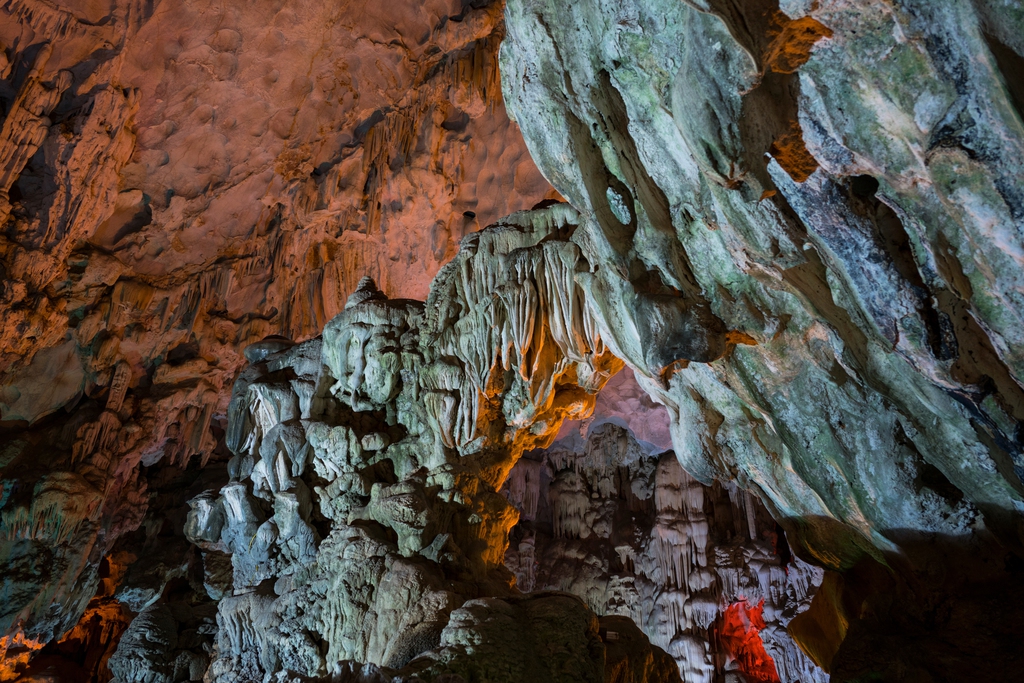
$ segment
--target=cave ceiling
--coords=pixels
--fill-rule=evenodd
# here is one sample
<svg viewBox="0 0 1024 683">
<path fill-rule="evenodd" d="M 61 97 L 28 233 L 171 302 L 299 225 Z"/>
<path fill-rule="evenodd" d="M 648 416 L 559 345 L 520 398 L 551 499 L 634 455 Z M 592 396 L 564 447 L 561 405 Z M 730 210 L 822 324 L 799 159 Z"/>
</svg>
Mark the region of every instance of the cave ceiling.
<svg viewBox="0 0 1024 683">
<path fill-rule="evenodd" d="M 411 0 L 363 1 L 3 0 L 0 24 L 0 681 L 367 683 L 478 682 L 729 683 L 1014 680 L 1024 663 L 1018 643 L 1024 620 L 1024 10 L 1018 2 L 899 0 Z"/>
</svg>

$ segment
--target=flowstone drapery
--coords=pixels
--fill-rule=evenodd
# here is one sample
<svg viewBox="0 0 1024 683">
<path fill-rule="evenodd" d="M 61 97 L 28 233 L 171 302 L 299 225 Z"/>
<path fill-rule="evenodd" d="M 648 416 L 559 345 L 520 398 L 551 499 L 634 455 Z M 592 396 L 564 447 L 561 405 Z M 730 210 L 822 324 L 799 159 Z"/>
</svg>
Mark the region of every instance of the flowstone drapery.
<svg viewBox="0 0 1024 683">
<path fill-rule="evenodd" d="M 502 564 L 509 531 L 519 515 L 498 490 L 523 449 L 548 445 L 564 417 L 583 417 L 593 405 L 594 394 L 622 364 L 607 351 L 574 277 L 585 265 L 570 238 L 578 216 L 564 204 L 509 218 L 465 240 L 457 258 L 439 273 L 427 303 L 386 299 L 367 278 L 319 338 L 296 345 L 272 338 L 246 350 L 252 363 L 235 384 L 229 416 L 230 484 L 194 499 L 186 531 L 209 559 L 231 555 L 230 585 L 208 577 L 208 592 L 219 601 L 216 653 L 207 675 L 211 681 L 255 680 L 269 674 L 328 676 L 365 664 L 428 680 L 565 680 L 674 680 L 676 665 L 632 626 L 606 651 L 597 617 L 577 598 L 567 595 L 517 596 L 512 575 Z"/>
</svg>

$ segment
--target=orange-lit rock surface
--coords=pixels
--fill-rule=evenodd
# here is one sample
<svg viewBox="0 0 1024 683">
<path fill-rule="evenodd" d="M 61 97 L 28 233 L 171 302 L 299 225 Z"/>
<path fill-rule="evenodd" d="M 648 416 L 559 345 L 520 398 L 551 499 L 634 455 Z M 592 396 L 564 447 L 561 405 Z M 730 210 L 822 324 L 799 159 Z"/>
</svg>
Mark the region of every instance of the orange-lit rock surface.
<svg viewBox="0 0 1024 683">
<path fill-rule="evenodd" d="M 106 665 L 124 683 L 501 681 L 704 680 L 1013 680 L 1024 667 L 1024 329 L 1024 10 L 1016 2 L 904 0 L 541 0 L 197 5 L 177 2 L 5 0 L 0 5 L 0 469 L 0 630 L 17 662 L 28 656 L 35 680 L 81 679 L 114 645 L 101 600 L 115 600 L 133 614 Z M 625 365 L 638 389 L 614 383 L 605 431 L 616 444 L 671 440 L 672 454 L 613 462 L 611 445 L 552 456 L 551 532 L 557 569 L 541 585 L 587 590 L 581 594 L 516 594 L 511 571 L 531 577 L 530 545 L 505 553 L 518 510 L 499 490 L 521 491 L 524 511 L 540 499 L 536 464 L 513 474 L 523 451 L 550 447 L 564 419 L 587 420 L 601 388 Z M 500 216 L 554 195 L 522 152 L 523 145 L 566 203 Z M 633 413 L 657 402 L 669 419 L 649 429 Z M 68 631 L 88 650 L 88 658 L 58 651 Z M 494 64 L 500 39 L 501 94 L 518 130 L 504 118 Z M 808 609 L 798 615 L 824 567 L 830 573 Z M 637 629 L 607 625 L 627 610 Z M 794 555 L 820 569 L 794 573 Z"/>
<path fill-rule="evenodd" d="M 3 418 L 34 421 L 82 389 L 105 386 L 104 372 L 124 358 L 142 375 L 174 345 L 199 340 L 203 360 L 232 366 L 237 346 L 275 331 L 297 339 L 318 332 L 363 275 L 372 275 L 387 294 L 425 298 L 430 278 L 452 254 L 459 237 L 516 209 L 532 206 L 549 191 L 503 112 L 495 53 L 502 32 L 500 3 L 476 10 L 454 2 L 324 5 L 259 3 L 237 6 L 169 1 L 147 7 L 72 3 L 58 9 L 41 2 L 14 0 L 4 6 L 0 35 L 7 62 L 3 91 L 7 113 L 1 135 L 5 273 L 3 351 L 0 368 L 7 373 Z M 26 389 L 29 364 L 39 352 L 60 347 L 69 334 L 86 361 L 81 379 L 73 363 L 46 358 L 52 376 L 77 378 L 40 395 Z"/>
<path fill-rule="evenodd" d="M 74 625 L 92 593 L 99 559 L 124 532 L 139 527 L 148 503 L 146 467 L 185 467 L 194 456 L 204 465 L 215 447 L 243 347 L 272 333 L 300 340 L 319 333 L 365 274 L 373 276 L 387 295 L 425 298 L 430 280 L 466 233 L 552 195 L 504 111 L 495 54 L 503 32 L 502 4 L 450 0 L 334 3 L 262 1 L 245 3 L 9 0 L 0 7 L 0 404 L 3 487 L 0 555 L 15 566 L 0 615 L 0 633 L 21 620 L 48 640 Z"/>
<path fill-rule="evenodd" d="M 19 675 L 20 670 L 28 663 L 33 653 L 42 647 L 43 643 L 27 637 L 20 630 L 0 638 L 0 681 L 8 681 L 15 680 Z"/>
</svg>

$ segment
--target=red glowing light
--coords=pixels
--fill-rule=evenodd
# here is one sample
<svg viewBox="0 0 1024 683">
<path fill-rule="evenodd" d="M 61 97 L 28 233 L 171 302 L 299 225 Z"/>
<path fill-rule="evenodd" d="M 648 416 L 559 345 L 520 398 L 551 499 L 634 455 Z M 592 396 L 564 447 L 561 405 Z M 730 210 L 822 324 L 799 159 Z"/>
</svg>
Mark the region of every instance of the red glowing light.
<svg viewBox="0 0 1024 683">
<path fill-rule="evenodd" d="M 748 681 L 760 683 L 781 683 L 774 662 L 765 649 L 759 633 L 765 626 L 763 615 L 763 600 L 752 607 L 744 600 L 728 606 L 724 612 L 718 634 L 724 652 L 731 658 Z"/>
</svg>

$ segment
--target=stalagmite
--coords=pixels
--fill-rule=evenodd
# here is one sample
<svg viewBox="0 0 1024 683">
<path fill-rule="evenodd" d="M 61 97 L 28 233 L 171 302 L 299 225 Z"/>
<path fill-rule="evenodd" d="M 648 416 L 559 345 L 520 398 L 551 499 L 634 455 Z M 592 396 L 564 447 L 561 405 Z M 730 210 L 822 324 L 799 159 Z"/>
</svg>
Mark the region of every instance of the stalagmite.
<svg viewBox="0 0 1024 683">
<path fill-rule="evenodd" d="M 1011 679 L 1023 668 L 1024 368 L 1020 229 L 1024 218 L 1024 15 L 1010 2 L 849 1 L 469 0 L 211 5 L 192 0 L 86 2 L 3 0 L 0 19 L 0 677 L 48 680 L 468 683 L 474 681 L 733 682 Z"/>
<path fill-rule="evenodd" d="M 513 543 L 506 553 L 506 565 L 528 584 L 522 590 L 559 589 L 581 596 L 596 612 L 631 617 L 650 639 L 673 655 L 684 681 L 711 681 L 724 673 L 726 652 L 718 638 L 728 606 L 744 600 L 760 605 L 765 623 L 758 633 L 777 662 L 779 677 L 784 683 L 827 680 L 827 675 L 813 664 L 785 631 L 794 615 L 806 609 L 822 579 L 822 571 L 798 560 L 781 558 L 769 542 L 775 525 L 759 503 L 726 486 L 705 487 L 684 472 L 671 452 L 659 456 L 644 449 L 629 431 L 613 423 L 593 428 L 584 444 L 570 439 L 518 461 L 505 488 L 511 502 L 524 505 L 515 492 L 520 470 L 543 472 L 537 486 L 548 494 L 551 503 L 532 517 L 523 516 L 511 535 Z M 617 479 L 601 475 L 602 471 L 618 473 Z M 737 533 L 735 521 L 744 524 Z"/>
</svg>

